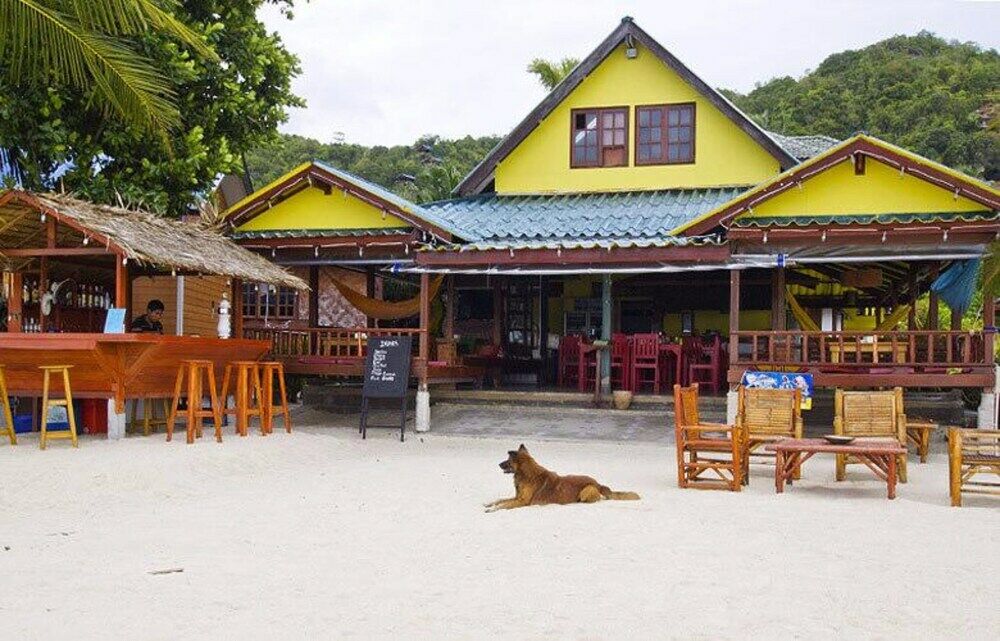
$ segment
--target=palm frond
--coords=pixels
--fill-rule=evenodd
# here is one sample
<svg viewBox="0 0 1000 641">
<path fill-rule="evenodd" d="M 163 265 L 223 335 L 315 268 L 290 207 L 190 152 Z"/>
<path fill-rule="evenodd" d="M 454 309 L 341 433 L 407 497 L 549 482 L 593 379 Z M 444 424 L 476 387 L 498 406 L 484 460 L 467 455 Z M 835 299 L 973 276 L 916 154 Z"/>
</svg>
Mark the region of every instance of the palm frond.
<svg viewBox="0 0 1000 641">
<path fill-rule="evenodd" d="M 207 59 L 216 60 L 218 55 L 206 43 L 202 37 L 176 18 L 174 12 L 180 8 L 180 4 L 175 0 L 71 0 L 74 14 L 83 27 L 110 36 L 135 35 L 152 28 L 161 32 L 192 48 Z"/>
</svg>

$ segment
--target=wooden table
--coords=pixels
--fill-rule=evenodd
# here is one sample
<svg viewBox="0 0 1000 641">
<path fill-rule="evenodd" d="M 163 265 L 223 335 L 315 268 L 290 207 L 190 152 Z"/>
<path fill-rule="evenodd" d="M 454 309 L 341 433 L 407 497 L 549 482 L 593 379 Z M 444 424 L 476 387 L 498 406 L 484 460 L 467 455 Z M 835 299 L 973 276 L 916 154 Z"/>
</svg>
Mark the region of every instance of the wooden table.
<svg viewBox="0 0 1000 641">
<path fill-rule="evenodd" d="M 221 381 L 224 366 L 234 360 L 258 360 L 270 350 L 270 341 L 242 339 L 226 339 L 145 334 L 36 333 L 0 333 L 0 362 L 6 365 L 8 393 L 13 396 L 42 396 L 42 377 L 38 365 L 74 365 L 70 375 L 73 397 L 115 399 L 117 412 L 123 413 L 126 398 L 172 398 L 179 361 L 186 359 L 212 360 L 215 365 L 217 380 Z"/>
<path fill-rule="evenodd" d="M 843 346 L 843 351 L 845 355 L 850 353 L 857 354 L 860 346 L 860 354 L 871 354 L 874 365 L 885 361 L 884 355 L 897 363 L 905 363 L 907 359 L 908 345 L 904 343 L 897 343 L 894 351 L 892 343 L 880 342 L 859 343 L 844 341 Z M 827 346 L 830 354 L 830 363 L 841 363 L 841 346 L 839 342 L 828 342 Z"/>
<path fill-rule="evenodd" d="M 925 463 L 929 449 L 930 434 L 939 426 L 937 424 L 926 420 L 916 419 L 918 420 L 908 420 L 906 426 L 906 435 L 908 441 L 913 443 L 917 448 L 921 463 Z"/>
<path fill-rule="evenodd" d="M 839 445 L 832 444 L 823 439 L 797 439 L 789 438 L 765 445 L 765 449 L 776 453 L 775 476 L 776 493 L 783 493 L 786 480 L 791 486 L 796 469 L 817 453 L 847 454 L 857 458 L 871 469 L 879 479 L 886 481 L 888 498 L 894 500 L 897 480 L 897 456 L 906 454 L 906 448 L 893 439 L 879 439 L 859 440 L 849 444 Z"/>
</svg>

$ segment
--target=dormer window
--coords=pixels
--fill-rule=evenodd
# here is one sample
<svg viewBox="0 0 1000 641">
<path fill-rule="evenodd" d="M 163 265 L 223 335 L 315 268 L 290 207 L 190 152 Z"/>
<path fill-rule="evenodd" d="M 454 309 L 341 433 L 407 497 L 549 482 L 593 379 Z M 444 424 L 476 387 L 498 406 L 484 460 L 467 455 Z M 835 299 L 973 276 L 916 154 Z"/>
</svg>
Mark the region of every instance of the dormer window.
<svg viewBox="0 0 1000 641">
<path fill-rule="evenodd" d="M 636 148 L 635 165 L 675 164 L 694 163 L 695 104 L 691 103 L 668 105 L 646 106 L 636 108 Z"/>
<path fill-rule="evenodd" d="M 609 109 L 588 109 L 572 111 L 571 167 L 611 167 L 626 166 L 628 162 L 628 108 L 611 108 Z"/>
</svg>

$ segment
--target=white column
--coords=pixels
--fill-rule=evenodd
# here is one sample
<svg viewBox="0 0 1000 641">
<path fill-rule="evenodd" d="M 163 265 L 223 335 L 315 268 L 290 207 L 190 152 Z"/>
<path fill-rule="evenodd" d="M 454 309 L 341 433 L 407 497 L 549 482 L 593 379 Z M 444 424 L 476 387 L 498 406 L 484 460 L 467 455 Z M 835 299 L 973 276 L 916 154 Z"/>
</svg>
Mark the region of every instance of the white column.
<svg viewBox="0 0 1000 641">
<path fill-rule="evenodd" d="M 735 424 L 736 418 L 738 411 L 738 392 L 734 390 L 729 390 L 726 397 L 727 403 L 726 402 L 727 416 L 726 421 L 729 426 Z"/>
<path fill-rule="evenodd" d="M 107 435 L 109 440 L 117 440 L 125 437 L 126 429 L 126 413 L 117 413 L 114 399 L 107 400 L 108 406 L 107 414 L 108 420 L 108 426 Z"/>
<path fill-rule="evenodd" d="M 428 432 L 430 429 L 430 400 L 429 392 L 426 385 L 421 385 L 416 394 L 416 407 L 415 430 L 418 432 Z"/>
</svg>

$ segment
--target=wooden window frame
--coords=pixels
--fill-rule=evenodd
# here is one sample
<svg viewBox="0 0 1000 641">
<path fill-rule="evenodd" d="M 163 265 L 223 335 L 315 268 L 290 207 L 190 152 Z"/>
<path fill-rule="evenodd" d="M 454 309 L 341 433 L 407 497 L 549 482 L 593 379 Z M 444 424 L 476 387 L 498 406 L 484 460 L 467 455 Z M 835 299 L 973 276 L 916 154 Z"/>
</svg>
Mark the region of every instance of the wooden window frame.
<svg viewBox="0 0 1000 641">
<path fill-rule="evenodd" d="M 679 165 L 694 164 L 696 159 L 697 117 L 697 107 L 695 102 L 685 102 L 681 103 L 671 103 L 640 105 L 636 105 L 634 109 L 634 117 L 635 121 L 633 147 L 634 145 L 633 160 L 635 166 Z M 691 122 L 691 155 L 689 160 L 669 161 L 669 112 L 671 108 L 679 108 L 681 107 L 690 107 L 692 115 Z M 640 110 L 653 110 L 658 109 L 662 111 L 662 134 L 661 139 L 662 153 L 660 159 L 640 160 L 639 155 L 640 135 L 641 129 L 639 115 Z"/>
<path fill-rule="evenodd" d="M 256 319 L 293 320 L 297 318 L 297 313 L 299 300 L 298 291 L 292 288 L 276 286 L 273 294 L 270 296 L 260 289 L 270 286 L 263 283 L 244 282 L 242 314 L 245 319 Z M 265 315 L 264 311 L 269 307 L 267 300 L 272 297 L 274 313 Z M 281 313 L 282 308 L 290 308 L 290 314 Z M 253 288 L 248 293 L 247 288 Z M 247 314 L 248 308 L 252 313 Z"/>
<path fill-rule="evenodd" d="M 616 168 L 629 166 L 629 154 L 630 109 L 626 104 L 622 106 L 577 108 L 571 110 L 569 134 L 569 161 L 571 169 Z M 576 163 L 574 159 L 574 148 L 576 127 L 575 122 L 578 113 L 596 112 L 598 116 L 597 139 L 598 160 L 595 164 L 585 163 Z M 608 165 L 603 164 L 603 151 L 605 147 L 603 143 L 603 114 L 608 112 L 622 112 L 624 116 L 624 149 L 623 160 L 622 164 Z"/>
</svg>

